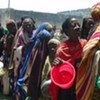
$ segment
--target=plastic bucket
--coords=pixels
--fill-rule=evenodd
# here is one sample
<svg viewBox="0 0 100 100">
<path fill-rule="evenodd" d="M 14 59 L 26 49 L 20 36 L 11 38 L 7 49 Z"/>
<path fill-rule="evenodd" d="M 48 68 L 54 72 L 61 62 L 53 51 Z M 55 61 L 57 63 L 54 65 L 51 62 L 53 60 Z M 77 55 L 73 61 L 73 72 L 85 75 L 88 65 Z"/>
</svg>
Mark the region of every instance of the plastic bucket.
<svg viewBox="0 0 100 100">
<path fill-rule="evenodd" d="M 55 85 L 56 85 L 61 88 L 65 89 L 70 88 L 73 84 L 76 74 L 75 70 L 73 66 L 72 64 L 71 66 L 71 64 L 67 62 L 63 62 L 62 64 L 55 66 L 54 65 L 51 69 L 50 76 L 51 74 L 51 79 Z"/>
</svg>

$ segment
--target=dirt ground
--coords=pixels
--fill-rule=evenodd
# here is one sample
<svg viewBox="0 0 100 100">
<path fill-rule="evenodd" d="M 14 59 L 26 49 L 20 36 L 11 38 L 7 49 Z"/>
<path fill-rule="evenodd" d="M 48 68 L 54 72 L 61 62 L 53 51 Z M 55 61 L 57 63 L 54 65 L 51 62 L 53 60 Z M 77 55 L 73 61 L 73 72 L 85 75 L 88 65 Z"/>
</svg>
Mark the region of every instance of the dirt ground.
<svg viewBox="0 0 100 100">
<path fill-rule="evenodd" d="M 100 88 L 98 91 L 96 88 L 93 95 L 93 99 L 91 100 L 100 100 Z M 4 96 L 1 92 L 0 94 L 0 100 L 11 100 L 11 96 L 10 95 L 6 96 Z"/>
<path fill-rule="evenodd" d="M 93 100 L 100 100 L 100 88 L 99 90 L 95 88 L 93 96 Z"/>
<path fill-rule="evenodd" d="M 9 96 L 4 96 L 1 92 L 0 94 L 0 100 L 11 100 L 11 96 L 7 95 Z"/>
</svg>

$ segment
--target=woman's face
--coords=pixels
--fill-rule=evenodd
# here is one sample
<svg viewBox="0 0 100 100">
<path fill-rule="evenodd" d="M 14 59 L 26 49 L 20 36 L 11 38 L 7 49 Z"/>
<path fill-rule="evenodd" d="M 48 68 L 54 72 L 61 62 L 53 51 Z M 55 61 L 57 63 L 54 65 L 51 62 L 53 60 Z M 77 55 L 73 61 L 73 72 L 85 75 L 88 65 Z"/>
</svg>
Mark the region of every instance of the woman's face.
<svg viewBox="0 0 100 100">
<path fill-rule="evenodd" d="M 86 25 L 86 29 L 90 30 L 94 25 L 94 21 L 92 19 L 88 19 Z"/>
<path fill-rule="evenodd" d="M 32 31 L 32 24 L 28 23 L 24 24 L 24 28 L 28 33 L 31 29 Z"/>
<path fill-rule="evenodd" d="M 69 38 L 74 40 L 78 38 L 80 33 L 80 24 L 78 20 L 74 18 L 73 17 L 70 21 L 69 26 L 69 30 L 68 28 L 66 32 Z"/>
<path fill-rule="evenodd" d="M 7 26 L 8 31 L 12 34 L 16 34 L 17 29 L 15 23 L 12 23 L 8 25 Z"/>
<path fill-rule="evenodd" d="M 33 23 L 31 19 L 28 18 L 24 20 L 26 21 L 23 22 L 23 29 L 29 33 L 31 33 L 33 29 Z"/>
</svg>

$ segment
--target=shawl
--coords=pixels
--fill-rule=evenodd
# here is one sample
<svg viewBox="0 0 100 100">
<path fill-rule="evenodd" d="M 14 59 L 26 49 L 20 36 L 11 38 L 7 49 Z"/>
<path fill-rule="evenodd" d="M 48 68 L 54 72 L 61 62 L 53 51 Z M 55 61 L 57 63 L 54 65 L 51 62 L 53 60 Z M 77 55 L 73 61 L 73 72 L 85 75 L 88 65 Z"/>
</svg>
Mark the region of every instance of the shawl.
<svg viewBox="0 0 100 100">
<path fill-rule="evenodd" d="M 77 100 L 91 100 L 91 99 L 95 85 L 96 78 L 96 74 L 94 73 L 96 73 L 98 68 L 96 67 L 98 66 L 93 67 L 93 62 L 95 54 L 97 51 L 98 50 L 100 49 L 100 26 L 99 24 L 96 30 L 90 38 L 89 40 L 83 49 L 83 55 L 82 60 L 80 64 L 80 66 L 78 70 L 77 77 L 77 81 L 76 88 L 77 94 L 76 92 L 77 96 Z"/>
<path fill-rule="evenodd" d="M 66 61 L 72 64 L 72 66 L 73 64 L 76 70 L 76 60 L 81 58 L 84 45 L 86 44 L 86 40 L 82 39 L 79 44 L 79 42 L 74 43 L 76 42 L 74 42 L 66 41 L 61 43 L 58 48 L 57 50 L 56 57 L 59 57 L 65 61 Z M 51 96 L 52 96 L 52 100 L 58 100 L 57 97 L 58 99 L 58 94 L 59 88 L 60 87 L 56 86 L 52 81 L 49 87 Z"/>
</svg>

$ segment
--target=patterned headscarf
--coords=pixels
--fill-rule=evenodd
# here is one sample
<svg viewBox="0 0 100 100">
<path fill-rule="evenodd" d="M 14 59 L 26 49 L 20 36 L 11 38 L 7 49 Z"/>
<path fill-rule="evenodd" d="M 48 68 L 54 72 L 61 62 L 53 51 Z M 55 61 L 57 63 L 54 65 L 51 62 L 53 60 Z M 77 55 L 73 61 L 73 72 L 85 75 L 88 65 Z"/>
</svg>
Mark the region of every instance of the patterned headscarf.
<svg viewBox="0 0 100 100">
<path fill-rule="evenodd" d="M 28 18 L 24 19 L 24 20 L 22 24 L 22 26 L 28 24 L 34 25 L 33 24 L 33 23 L 32 19 Z"/>
<path fill-rule="evenodd" d="M 100 21 L 100 2 L 96 4 L 91 8 L 91 14 L 95 22 L 96 20 L 97 22 Z"/>
</svg>

